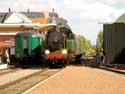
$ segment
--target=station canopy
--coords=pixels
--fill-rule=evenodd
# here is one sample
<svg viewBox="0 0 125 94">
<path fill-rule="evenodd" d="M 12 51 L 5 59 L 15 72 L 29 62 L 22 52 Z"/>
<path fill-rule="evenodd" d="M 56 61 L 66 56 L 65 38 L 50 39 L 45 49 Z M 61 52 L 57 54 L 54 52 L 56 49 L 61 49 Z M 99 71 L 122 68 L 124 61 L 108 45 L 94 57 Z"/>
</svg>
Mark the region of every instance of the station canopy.
<svg viewBox="0 0 125 94">
<path fill-rule="evenodd" d="M 6 47 L 10 48 L 8 47 L 13 47 L 15 45 L 14 42 L 10 41 L 0 41 L 0 48 Z"/>
</svg>

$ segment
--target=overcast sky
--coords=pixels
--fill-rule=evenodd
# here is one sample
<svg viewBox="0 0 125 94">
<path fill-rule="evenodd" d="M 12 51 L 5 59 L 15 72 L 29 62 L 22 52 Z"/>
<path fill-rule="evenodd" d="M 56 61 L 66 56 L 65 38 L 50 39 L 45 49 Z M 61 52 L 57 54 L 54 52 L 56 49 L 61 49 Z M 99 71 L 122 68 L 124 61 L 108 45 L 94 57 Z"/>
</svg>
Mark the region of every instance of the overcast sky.
<svg viewBox="0 0 125 94">
<path fill-rule="evenodd" d="M 92 44 L 95 44 L 96 42 L 97 35 L 100 30 L 102 30 L 102 25 L 99 23 L 107 22 L 111 22 L 113 21 L 119 16 L 125 12 L 125 0 L 0 0 L 0 10 L 1 12 L 6 11 L 8 11 L 8 8 L 11 8 L 12 11 L 18 12 L 23 11 L 27 11 L 28 7 L 30 10 L 31 11 L 41 11 L 45 10 L 52 11 L 52 8 L 56 9 L 55 10 L 60 16 L 66 18 L 71 28 L 74 33 L 80 34 L 84 36 L 89 40 L 90 40 Z"/>
</svg>

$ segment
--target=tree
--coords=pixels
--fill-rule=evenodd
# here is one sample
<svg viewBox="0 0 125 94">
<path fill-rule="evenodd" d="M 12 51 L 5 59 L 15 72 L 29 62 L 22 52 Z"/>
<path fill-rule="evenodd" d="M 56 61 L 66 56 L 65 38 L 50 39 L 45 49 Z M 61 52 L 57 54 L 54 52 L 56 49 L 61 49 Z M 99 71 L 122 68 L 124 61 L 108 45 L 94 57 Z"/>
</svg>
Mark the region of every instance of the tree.
<svg viewBox="0 0 125 94">
<path fill-rule="evenodd" d="M 85 38 L 84 36 L 80 35 L 79 34 L 80 44 L 81 45 L 79 49 L 80 49 L 80 52 L 85 52 L 87 56 L 88 55 L 94 55 L 95 51 L 95 50 L 94 46 L 92 46 L 90 41 Z"/>
<path fill-rule="evenodd" d="M 97 38 L 97 43 L 96 44 L 97 48 L 103 48 L 103 33 L 104 32 L 100 31 Z"/>
</svg>

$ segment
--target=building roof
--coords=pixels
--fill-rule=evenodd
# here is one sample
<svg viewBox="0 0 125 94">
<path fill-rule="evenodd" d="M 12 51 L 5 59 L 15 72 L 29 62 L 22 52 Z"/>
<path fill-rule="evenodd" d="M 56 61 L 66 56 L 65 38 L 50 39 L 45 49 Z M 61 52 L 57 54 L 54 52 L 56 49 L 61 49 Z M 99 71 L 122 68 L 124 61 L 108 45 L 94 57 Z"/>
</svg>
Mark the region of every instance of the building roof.
<svg viewBox="0 0 125 94">
<path fill-rule="evenodd" d="M 52 16 L 56 17 L 60 17 L 59 16 L 56 12 L 52 13 L 54 12 L 49 12 L 49 17 L 54 17 Z"/>
<path fill-rule="evenodd" d="M 12 13 L 5 12 L 1 12 L 0 15 L 0 23 L 1 23 L 5 22 L 3 21 L 7 19 L 5 18 L 9 18 L 7 17 Z"/>
<path fill-rule="evenodd" d="M 44 18 L 44 16 L 45 16 L 43 12 L 20 12 L 24 14 L 29 18 Z M 49 17 L 54 17 L 52 16 L 59 17 L 59 16 L 56 12 L 52 13 L 54 12 L 49 12 Z"/>
<path fill-rule="evenodd" d="M 0 23 L 2 23 L 4 18 L 6 14 L 7 13 L 0 13 Z"/>
<path fill-rule="evenodd" d="M 25 15 L 29 18 L 44 18 L 44 14 L 41 12 L 19 12 Z M 14 12 L 0 12 L 0 23 L 2 23 Z"/>
<path fill-rule="evenodd" d="M 45 16 L 44 12 L 19 12 L 25 15 L 29 18 L 45 18 Z M 14 12 L 0 12 L 0 23 L 2 23 Z M 53 17 L 53 16 L 58 18 L 59 16 L 56 12 L 52 13 L 54 12 L 49 12 L 49 16 L 50 18 Z"/>
<path fill-rule="evenodd" d="M 44 18 L 44 14 L 41 12 L 20 12 L 22 13 L 28 17 L 29 18 Z"/>
</svg>

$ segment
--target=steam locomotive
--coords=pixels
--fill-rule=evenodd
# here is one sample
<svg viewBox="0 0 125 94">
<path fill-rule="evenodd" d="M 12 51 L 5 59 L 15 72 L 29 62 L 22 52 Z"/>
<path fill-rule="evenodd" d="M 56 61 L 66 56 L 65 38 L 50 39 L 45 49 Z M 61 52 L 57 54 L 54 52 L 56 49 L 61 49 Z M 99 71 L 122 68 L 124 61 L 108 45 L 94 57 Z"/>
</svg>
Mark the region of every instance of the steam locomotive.
<svg viewBox="0 0 125 94">
<path fill-rule="evenodd" d="M 71 60 L 71 56 L 70 58 L 71 52 L 72 51 L 74 46 L 75 46 L 74 41 L 75 40 L 66 38 L 68 36 L 63 32 L 59 32 L 55 30 L 52 30 L 48 32 L 46 36 L 47 49 L 45 51 L 46 56 L 45 54 L 46 61 L 49 66 L 49 67 L 56 66 L 63 66 L 65 67 Z"/>
</svg>

